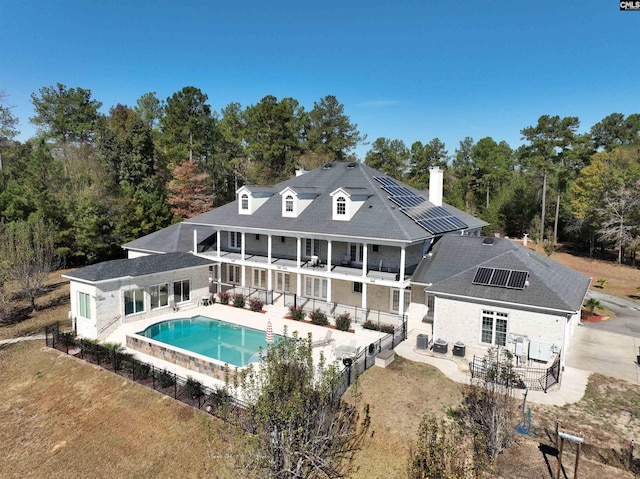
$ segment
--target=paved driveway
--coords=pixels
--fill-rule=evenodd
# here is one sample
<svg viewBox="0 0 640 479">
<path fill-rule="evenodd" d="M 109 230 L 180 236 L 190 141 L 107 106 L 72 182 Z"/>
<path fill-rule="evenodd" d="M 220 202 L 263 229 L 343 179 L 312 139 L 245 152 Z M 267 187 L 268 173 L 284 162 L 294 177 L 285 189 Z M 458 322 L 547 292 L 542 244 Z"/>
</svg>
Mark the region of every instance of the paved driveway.
<svg viewBox="0 0 640 479">
<path fill-rule="evenodd" d="M 567 366 L 595 372 L 640 384 L 640 367 L 637 363 L 637 357 L 640 353 L 640 306 L 636 303 L 623 299 L 600 293 L 589 292 L 589 294 L 599 300 L 608 308 L 615 312 L 617 316 L 613 320 L 595 323 L 583 323 L 576 328 L 567 357 Z"/>
</svg>

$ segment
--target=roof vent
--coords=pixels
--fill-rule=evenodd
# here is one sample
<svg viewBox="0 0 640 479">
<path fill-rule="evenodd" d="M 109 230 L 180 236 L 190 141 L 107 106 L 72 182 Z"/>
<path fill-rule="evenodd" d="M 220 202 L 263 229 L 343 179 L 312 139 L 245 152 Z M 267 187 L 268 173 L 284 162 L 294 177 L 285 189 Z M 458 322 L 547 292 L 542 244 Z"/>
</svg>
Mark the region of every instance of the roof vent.
<svg viewBox="0 0 640 479">
<path fill-rule="evenodd" d="M 327 170 L 331 168 L 332 168 L 333 164 L 331 163 L 327 163 L 323 165 L 323 169 Z"/>
<path fill-rule="evenodd" d="M 487 237 L 483 239 L 483 245 L 485 245 L 492 246 L 494 242 L 494 238 L 488 237 Z"/>
<path fill-rule="evenodd" d="M 346 165 L 347 170 L 348 169 L 352 169 L 356 167 L 356 163 L 355 162 L 351 162 Z"/>
</svg>

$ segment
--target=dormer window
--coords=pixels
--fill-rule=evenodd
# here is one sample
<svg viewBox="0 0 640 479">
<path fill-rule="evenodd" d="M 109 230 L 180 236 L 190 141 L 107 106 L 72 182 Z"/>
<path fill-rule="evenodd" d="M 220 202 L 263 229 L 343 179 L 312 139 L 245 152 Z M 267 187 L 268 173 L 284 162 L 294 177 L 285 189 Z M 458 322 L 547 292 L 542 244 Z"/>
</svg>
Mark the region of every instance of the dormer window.
<svg viewBox="0 0 640 479">
<path fill-rule="evenodd" d="M 247 194 L 242 194 L 241 199 L 241 209 L 244 210 L 248 210 L 249 208 L 249 199 Z"/>
<path fill-rule="evenodd" d="M 289 213 L 293 213 L 294 209 L 294 200 L 292 195 L 287 195 L 285 199 L 285 212 Z"/>
<path fill-rule="evenodd" d="M 346 213 L 346 202 L 345 198 L 341 196 L 337 198 L 336 205 L 336 214 L 339 215 L 345 215 Z"/>
<path fill-rule="evenodd" d="M 266 202 L 274 195 L 275 190 L 271 187 L 253 186 L 244 185 L 236 191 L 237 207 L 239 215 L 252 215 Z"/>
<path fill-rule="evenodd" d="M 332 216 L 332 220 L 339 221 L 350 221 L 370 196 L 372 195 L 366 188 L 356 187 L 340 187 L 330 193 L 332 200 L 332 208 L 331 212 Z"/>
<path fill-rule="evenodd" d="M 292 218 L 297 218 L 311 203 L 318 195 L 315 187 L 288 187 L 280 192 L 281 198 L 281 209 L 283 217 Z"/>
</svg>

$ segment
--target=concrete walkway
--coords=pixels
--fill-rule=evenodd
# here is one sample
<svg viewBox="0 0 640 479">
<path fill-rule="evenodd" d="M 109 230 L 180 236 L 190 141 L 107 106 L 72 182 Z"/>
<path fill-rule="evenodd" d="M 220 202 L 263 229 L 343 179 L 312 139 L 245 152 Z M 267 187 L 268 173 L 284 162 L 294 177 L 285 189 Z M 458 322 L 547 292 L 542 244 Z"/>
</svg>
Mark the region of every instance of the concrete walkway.
<svg viewBox="0 0 640 479">
<path fill-rule="evenodd" d="M 45 335 L 41 334 L 39 335 L 27 336 L 7 339 L 3 340 L 0 340 L 0 347 L 25 341 L 38 340 L 43 340 L 45 339 Z"/>
</svg>

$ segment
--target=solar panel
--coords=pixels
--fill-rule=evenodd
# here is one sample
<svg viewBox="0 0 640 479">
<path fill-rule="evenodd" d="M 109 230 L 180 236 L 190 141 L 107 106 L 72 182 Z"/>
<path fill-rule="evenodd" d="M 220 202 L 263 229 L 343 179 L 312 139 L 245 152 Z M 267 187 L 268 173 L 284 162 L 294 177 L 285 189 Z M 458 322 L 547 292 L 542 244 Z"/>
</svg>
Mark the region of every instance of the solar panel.
<svg viewBox="0 0 640 479">
<path fill-rule="evenodd" d="M 402 208 L 406 209 L 414 207 L 418 205 L 424 201 L 424 199 L 419 197 L 413 196 L 390 196 L 390 200 Z"/>
<path fill-rule="evenodd" d="M 509 279 L 506 286 L 507 288 L 520 289 L 524 289 L 528 276 L 528 272 L 522 271 L 512 270 Z"/>
<path fill-rule="evenodd" d="M 396 181 L 390 178 L 386 177 L 374 177 L 375 181 L 376 180 L 384 186 L 399 186 Z"/>
<path fill-rule="evenodd" d="M 472 282 L 473 284 L 484 285 L 488 285 L 494 270 L 493 268 L 479 267 L 476 272 L 476 273 Z"/>
<path fill-rule="evenodd" d="M 402 186 L 384 186 L 383 189 L 393 196 L 416 196 L 413 192 L 406 187 Z"/>
<path fill-rule="evenodd" d="M 511 270 L 499 269 L 495 269 L 490 281 L 489 284 L 491 286 L 505 287 L 511 272 Z"/>
</svg>

